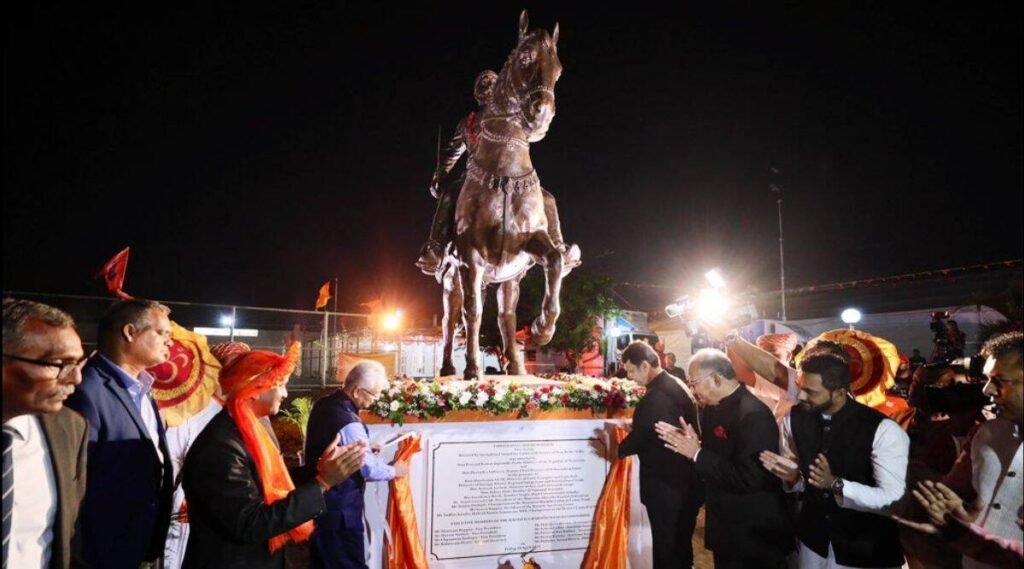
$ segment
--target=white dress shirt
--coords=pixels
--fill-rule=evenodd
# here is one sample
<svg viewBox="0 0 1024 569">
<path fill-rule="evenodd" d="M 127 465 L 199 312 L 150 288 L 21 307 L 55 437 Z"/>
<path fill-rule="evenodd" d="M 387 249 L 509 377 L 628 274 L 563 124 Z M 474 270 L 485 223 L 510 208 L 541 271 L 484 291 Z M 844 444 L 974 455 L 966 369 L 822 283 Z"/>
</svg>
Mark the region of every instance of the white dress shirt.
<svg viewBox="0 0 1024 569">
<path fill-rule="evenodd" d="M 841 507 L 863 512 L 887 515 L 887 508 L 900 499 L 904 493 L 910 441 L 908 436 L 897 423 L 889 419 L 883 419 L 879 424 L 874 435 L 871 454 L 871 461 L 875 486 L 844 480 L 842 497 L 835 495 L 836 503 Z M 837 563 L 830 543 L 828 558 L 823 558 L 800 542 L 798 555 L 800 569 L 846 569 L 843 565 Z M 784 486 L 788 491 L 797 492 L 804 490 L 805 482 L 802 477 L 793 487 Z M 786 436 L 792 440 L 791 420 L 788 415 L 784 422 Z"/>
<path fill-rule="evenodd" d="M 4 426 L 12 432 L 12 448 L 14 501 L 11 522 L 11 536 L 7 566 L 11 568 L 45 568 L 49 566 L 54 533 L 53 529 L 58 503 L 56 482 L 51 462 L 49 449 L 37 417 L 30 415 L 22 415 L 9 420 Z"/>
</svg>

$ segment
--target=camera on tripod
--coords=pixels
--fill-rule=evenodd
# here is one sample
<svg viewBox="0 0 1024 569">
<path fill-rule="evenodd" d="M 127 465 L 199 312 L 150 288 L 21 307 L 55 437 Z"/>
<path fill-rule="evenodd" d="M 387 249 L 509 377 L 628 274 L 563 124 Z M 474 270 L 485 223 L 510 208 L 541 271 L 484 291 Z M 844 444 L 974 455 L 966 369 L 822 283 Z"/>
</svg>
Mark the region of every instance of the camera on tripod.
<svg viewBox="0 0 1024 569">
<path fill-rule="evenodd" d="M 678 298 L 673 303 L 666 306 L 665 311 L 670 318 L 680 318 L 683 322 L 689 336 L 696 336 L 700 332 L 699 321 L 723 321 L 728 327 L 733 328 L 744 326 L 758 317 L 756 307 L 749 296 L 743 295 L 728 297 L 716 289 L 705 289 L 695 298 L 685 295 Z"/>
</svg>

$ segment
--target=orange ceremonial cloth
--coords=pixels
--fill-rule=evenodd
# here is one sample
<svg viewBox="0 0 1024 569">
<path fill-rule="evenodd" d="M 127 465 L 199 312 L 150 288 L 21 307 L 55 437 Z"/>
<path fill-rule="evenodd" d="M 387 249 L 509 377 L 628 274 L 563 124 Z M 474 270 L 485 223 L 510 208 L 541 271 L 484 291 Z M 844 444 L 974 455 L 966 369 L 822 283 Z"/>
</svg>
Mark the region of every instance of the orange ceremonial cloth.
<svg viewBox="0 0 1024 569">
<path fill-rule="evenodd" d="M 187 330 L 172 321 L 170 356 L 167 361 L 147 369 L 148 373 L 154 377 L 152 393 L 167 428 L 179 426 L 208 405 L 210 400 L 218 391 L 218 377 L 222 366 L 208 348 L 206 337 Z"/>
<path fill-rule="evenodd" d="M 589 543 L 585 556 L 580 566 L 581 569 L 627 569 L 628 538 L 630 518 L 630 498 L 632 463 L 630 456 L 622 459 L 616 459 L 608 475 L 604 488 L 595 508 L 594 521 Z M 628 433 L 624 427 L 616 425 L 613 435 L 617 445 L 625 439 Z"/>
<path fill-rule="evenodd" d="M 253 411 L 250 404 L 252 399 L 269 390 L 286 383 L 293 372 L 301 354 L 301 343 L 293 341 L 284 356 L 267 351 L 251 351 L 240 354 L 222 369 L 220 379 L 221 389 L 227 398 L 225 406 L 239 429 L 247 449 L 253 457 L 259 474 L 266 504 L 270 505 L 287 497 L 295 488 L 279 449 L 271 436 Z M 290 541 L 300 542 L 309 538 L 315 528 L 311 519 L 295 528 L 271 538 L 268 543 L 270 552 L 277 551 Z"/>
<path fill-rule="evenodd" d="M 859 402 L 871 407 L 880 407 L 886 403 L 886 393 L 895 383 L 895 375 L 899 365 L 899 355 L 895 345 L 884 339 L 859 330 L 838 329 L 821 334 L 814 340 L 828 340 L 842 344 L 850 359 L 851 389 Z"/>
<path fill-rule="evenodd" d="M 390 539 L 387 558 L 387 569 L 428 569 L 428 563 L 420 540 L 409 477 L 396 477 L 391 480 L 387 512 L 387 518 L 390 531 Z M 420 437 L 416 435 L 400 442 L 395 458 L 395 462 L 409 462 L 413 455 L 421 451 Z"/>
</svg>

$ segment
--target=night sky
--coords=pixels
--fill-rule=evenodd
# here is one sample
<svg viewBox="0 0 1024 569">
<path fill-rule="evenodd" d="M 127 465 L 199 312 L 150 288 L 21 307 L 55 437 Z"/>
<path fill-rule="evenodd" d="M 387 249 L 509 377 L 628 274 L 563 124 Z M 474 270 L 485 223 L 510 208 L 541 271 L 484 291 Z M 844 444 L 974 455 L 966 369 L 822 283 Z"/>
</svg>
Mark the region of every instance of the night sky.
<svg viewBox="0 0 1024 569">
<path fill-rule="evenodd" d="M 125 290 L 141 297 L 310 309 L 322 282 L 340 277 L 340 310 L 362 310 L 358 304 L 379 296 L 418 315 L 440 312 L 440 288 L 412 265 L 428 229 L 435 202 L 428 193 L 438 124 L 447 133 L 472 106 L 471 86 L 478 71 L 499 68 L 515 43 L 519 9 L 529 7 L 531 27 L 560 27 L 559 54 L 565 71 L 557 87 L 557 114 L 547 138 L 530 149 L 543 184 L 559 201 L 565 236 L 582 247 L 584 267 L 626 281 L 693 287 L 708 266 L 719 265 L 738 287 L 778 288 L 776 185 L 783 189 L 788 287 L 1013 259 L 1022 257 L 1022 24 L 1010 2 L 966 8 L 884 2 L 777 4 L 676 3 L 676 8 L 639 8 L 637 3 L 574 3 L 529 2 L 431 3 L 413 9 L 323 2 L 307 7 L 286 1 L 266 10 L 251 6 L 185 8 L 6 2 L 3 11 L 3 289 L 103 295 L 93 276 L 108 258 L 128 244 L 132 250 Z"/>
</svg>

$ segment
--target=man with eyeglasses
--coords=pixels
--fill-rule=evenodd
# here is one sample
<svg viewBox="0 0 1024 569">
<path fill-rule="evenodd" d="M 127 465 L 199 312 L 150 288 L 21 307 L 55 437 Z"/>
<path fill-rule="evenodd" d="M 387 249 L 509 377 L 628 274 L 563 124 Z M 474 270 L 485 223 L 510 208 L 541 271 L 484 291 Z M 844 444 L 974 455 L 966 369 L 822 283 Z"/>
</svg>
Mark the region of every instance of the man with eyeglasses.
<svg viewBox="0 0 1024 569">
<path fill-rule="evenodd" d="M 315 520 L 315 529 L 311 538 L 311 561 L 314 568 L 366 569 L 363 520 L 364 504 L 363 495 L 366 482 L 385 481 L 408 475 L 410 466 L 405 461 L 387 465 L 374 452 L 366 455 L 363 465 L 359 471 L 325 493 L 326 512 Z M 342 388 L 316 402 L 311 411 L 308 423 L 305 453 L 306 458 L 317 456 L 340 434 L 340 446 L 360 443 L 371 449 L 368 430 L 359 417 L 359 410 L 371 408 L 388 386 L 386 371 L 379 362 L 365 361 L 354 366 L 347 376 Z M 307 471 L 316 465 L 307 465 Z"/>
<path fill-rule="evenodd" d="M 162 553 L 170 519 L 173 482 L 172 463 L 158 409 L 150 393 L 154 378 L 145 370 L 168 359 L 171 342 L 170 309 L 154 301 L 136 299 L 114 302 L 99 323 L 98 354 L 84 367 L 82 385 L 68 401 L 68 406 L 79 412 L 89 423 L 89 472 L 87 493 L 82 512 L 84 556 L 89 565 L 98 568 L 138 567 L 142 562 L 156 560 Z"/>
<path fill-rule="evenodd" d="M 64 407 L 64 401 L 82 381 L 81 370 L 86 358 L 72 318 L 62 311 L 44 304 L 23 300 L 3 299 L 3 360 L 2 371 L 3 393 L 3 568 L 65 568 L 80 560 L 78 511 L 86 489 L 87 424 L 77 413 Z"/>
<path fill-rule="evenodd" d="M 714 349 L 706 348 L 698 351 L 691 358 L 688 371 L 689 384 L 702 408 L 699 433 L 693 424 L 685 421 L 659 422 L 654 428 L 670 448 L 692 462 L 706 489 L 706 521 L 705 544 L 712 551 L 715 569 L 745 569 L 751 567 L 780 569 L 795 544 L 781 484 L 759 464 L 757 456 L 763 451 L 778 452 L 779 438 L 777 425 L 770 409 L 738 380 L 734 367 L 725 353 Z"/>
</svg>

